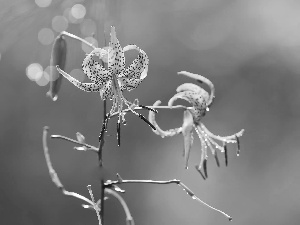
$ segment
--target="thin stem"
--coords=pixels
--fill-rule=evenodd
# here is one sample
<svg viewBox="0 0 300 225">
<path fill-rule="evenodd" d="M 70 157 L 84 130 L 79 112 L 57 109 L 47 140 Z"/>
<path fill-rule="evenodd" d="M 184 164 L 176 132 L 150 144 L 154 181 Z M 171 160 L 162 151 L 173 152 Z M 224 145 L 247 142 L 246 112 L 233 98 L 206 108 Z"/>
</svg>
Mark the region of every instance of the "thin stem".
<svg viewBox="0 0 300 225">
<path fill-rule="evenodd" d="M 81 143 L 78 141 L 61 135 L 51 135 L 51 138 L 56 138 L 65 140 L 70 142 L 75 143 L 82 146 L 88 147 L 87 151 L 88 150 L 91 150 L 97 152 L 98 152 L 98 148 L 96 148 L 96 147 L 85 143 Z"/>
<path fill-rule="evenodd" d="M 58 176 L 52 165 L 51 158 L 50 160 L 49 150 L 47 144 L 47 139 L 48 129 L 49 129 L 46 125 L 43 130 L 43 148 L 46 161 L 50 176 L 53 182 L 56 186 L 56 187 L 60 189 L 64 195 L 74 197 L 80 199 L 84 201 L 90 205 L 93 206 L 94 203 L 89 199 L 79 194 L 74 192 L 70 192 L 65 189 Z"/>
<path fill-rule="evenodd" d="M 93 204 L 94 209 L 96 212 L 99 223 L 99 225 L 103 225 L 101 223 L 101 218 L 99 214 L 99 211 L 101 211 L 97 205 L 97 203 L 96 203 L 92 192 L 91 185 L 88 185 L 87 188 L 91 197 Z"/>
<path fill-rule="evenodd" d="M 126 223 L 129 225 L 134 225 L 134 221 L 129 209 L 124 199 L 115 191 L 110 189 L 106 189 L 105 192 L 105 193 L 109 194 L 113 196 L 119 201 L 123 208 L 126 216 Z"/>
<path fill-rule="evenodd" d="M 103 121 L 101 133 L 101 137 L 99 139 L 98 157 L 99 161 L 99 169 L 102 170 L 103 168 L 103 163 L 102 154 L 105 141 L 104 136 L 105 138 L 105 132 L 107 128 L 108 118 L 109 120 L 109 115 L 107 115 L 107 104 L 105 99 L 103 102 Z M 105 182 L 103 178 L 100 180 L 101 190 L 101 195 L 100 200 L 101 208 L 100 215 L 102 223 L 102 225 L 104 225 L 104 195 L 105 189 L 104 182 Z M 104 11 L 103 28 L 104 42 L 104 46 L 108 45 L 107 44 L 105 27 L 106 23 L 106 0 L 102 0 L 104 4 Z M 99 22 L 98 36 L 99 40 L 101 35 L 100 32 L 100 23 Z M 103 61 L 104 60 L 101 60 L 102 66 L 105 68 L 107 68 Z"/>
<path fill-rule="evenodd" d="M 97 47 L 95 46 L 91 43 L 90 43 L 84 39 L 81 38 L 77 36 L 72 34 L 65 31 L 64 31 L 59 35 L 64 35 L 66 36 L 82 42 L 83 43 L 94 49 Z"/>
<path fill-rule="evenodd" d="M 123 180 L 111 181 L 107 181 L 105 184 L 106 187 L 110 187 L 112 185 L 116 184 L 133 183 L 139 183 L 156 184 L 169 184 L 173 183 L 178 184 L 180 183 L 180 180 L 175 179 L 173 180 L 161 181 L 145 180 L 127 180 L 121 179 Z"/>
<path fill-rule="evenodd" d="M 230 222 L 232 219 L 233 218 L 224 212 L 211 206 L 203 201 L 195 195 L 193 191 L 190 189 L 183 183 L 179 180 L 176 179 L 164 181 L 143 180 L 125 180 L 119 177 L 118 175 L 118 180 L 114 181 L 107 181 L 105 184 L 106 187 L 112 187 L 110 186 L 117 184 L 134 183 L 138 183 L 157 184 L 176 184 L 182 187 L 185 192 L 193 199 L 203 204 L 211 209 L 212 209 L 222 214 L 229 219 Z"/>
</svg>

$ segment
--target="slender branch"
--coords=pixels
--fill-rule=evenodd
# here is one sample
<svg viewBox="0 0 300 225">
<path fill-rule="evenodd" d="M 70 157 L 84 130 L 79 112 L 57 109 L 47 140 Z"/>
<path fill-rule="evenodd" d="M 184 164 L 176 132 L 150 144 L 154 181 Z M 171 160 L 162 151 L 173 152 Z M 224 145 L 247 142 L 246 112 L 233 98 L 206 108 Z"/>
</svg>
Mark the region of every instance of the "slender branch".
<svg viewBox="0 0 300 225">
<path fill-rule="evenodd" d="M 103 163 L 102 154 L 104 143 L 105 130 L 106 130 L 108 119 L 106 113 L 106 100 L 104 100 L 103 103 L 103 110 L 104 116 L 102 128 L 100 141 L 99 144 L 98 154 L 99 158 L 99 164 L 100 170 L 103 169 Z M 100 215 L 102 222 L 103 225 L 104 225 L 104 191 L 105 193 L 104 179 L 101 179 L 101 197 L 100 201 L 101 207 Z"/>
<path fill-rule="evenodd" d="M 56 186 L 56 187 L 60 189 L 64 195 L 74 197 L 80 199 L 84 201 L 90 205 L 93 206 L 94 204 L 91 200 L 77 193 L 67 191 L 61 182 L 57 174 L 52 165 L 47 144 L 47 139 L 48 129 L 49 129 L 46 125 L 43 130 L 43 145 L 44 153 L 46 161 L 50 176 L 53 182 Z"/>
<path fill-rule="evenodd" d="M 126 215 L 126 224 L 129 225 L 133 225 L 135 224 L 132 216 L 131 215 L 130 211 L 125 201 L 116 191 L 109 189 L 105 189 L 105 193 L 109 194 L 113 196 L 119 201 L 123 208 Z"/>
<path fill-rule="evenodd" d="M 84 39 L 81 38 L 77 36 L 72 34 L 65 31 L 64 31 L 59 35 L 63 35 L 74 39 L 80 41 L 85 44 L 94 49 L 97 47 L 95 46 L 91 43 L 90 43 Z"/>
<path fill-rule="evenodd" d="M 111 187 L 113 185 L 117 184 L 134 183 L 139 183 L 156 184 L 169 184 L 173 183 L 178 184 L 180 183 L 180 180 L 175 179 L 171 180 L 163 181 L 145 180 L 127 180 L 121 179 L 123 180 L 119 180 L 113 181 L 109 180 L 105 182 L 105 186 L 107 187 Z"/>
<path fill-rule="evenodd" d="M 193 199 L 218 212 L 222 214 L 230 220 L 228 221 L 232 221 L 232 217 L 227 214 L 224 212 L 211 206 L 197 197 L 191 189 L 190 189 L 183 183 L 179 180 L 176 179 L 164 181 L 143 180 L 126 180 L 122 179 L 118 174 L 118 180 L 114 181 L 108 180 L 105 184 L 106 187 L 111 187 L 112 185 L 130 183 L 138 183 L 157 184 L 176 184 L 182 187 L 185 192 Z"/>
<path fill-rule="evenodd" d="M 92 192 L 91 185 L 88 185 L 87 188 L 91 197 L 93 203 L 93 207 L 96 212 L 99 223 L 99 225 L 103 225 L 101 223 L 101 218 L 99 214 L 99 210 L 101 213 L 101 208 L 100 210 L 96 202 L 95 201 L 94 197 Z"/>
<path fill-rule="evenodd" d="M 154 109 L 185 109 L 190 108 L 182 105 L 177 105 L 175 106 L 170 107 L 168 106 L 146 106 L 146 107 Z M 138 106 L 132 109 L 126 109 L 122 111 L 124 112 L 128 112 L 132 110 L 145 110 L 145 108 L 144 107 L 140 107 Z M 111 118 L 118 115 L 118 112 L 114 112 L 116 113 L 111 114 L 110 118 L 111 116 Z"/>
<path fill-rule="evenodd" d="M 85 143 L 81 143 L 78 141 L 61 135 L 51 135 L 51 138 L 56 138 L 65 140 L 70 142 L 75 143 L 82 146 L 88 147 L 87 151 L 88 150 L 91 150 L 97 152 L 98 152 L 98 148 L 96 148 L 96 147 Z"/>
</svg>

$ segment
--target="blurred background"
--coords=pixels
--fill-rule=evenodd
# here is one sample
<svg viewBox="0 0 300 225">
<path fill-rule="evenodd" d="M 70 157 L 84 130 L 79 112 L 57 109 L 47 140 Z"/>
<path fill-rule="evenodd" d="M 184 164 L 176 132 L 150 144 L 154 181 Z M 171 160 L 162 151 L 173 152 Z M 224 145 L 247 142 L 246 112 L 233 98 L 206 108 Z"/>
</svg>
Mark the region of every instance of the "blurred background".
<svg viewBox="0 0 300 225">
<path fill-rule="evenodd" d="M 182 156 L 183 136 L 163 139 L 155 135 L 145 123 L 132 114 L 127 115 L 127 126 L 121 127 L 121 147 L 117 147 L 115 119 L 111 119 L 103 155 L 107 179 L 114 179 L 117 172 L 125 179 L 149 179 L 160 180 L 179 179 L 194 191 L 196 195 L 213 206 L 224 211 L 233 217 L 232 225 L 241 224 L 245 225 L 262 224 L 267 225 L 300 224 L 300 176 L 299 172 L 300 150 L 300 2 L 291 0 L 242 0 L 238 1 L 206 0 L 105 0 L 84 1 L 80 0 L 0 0 L 0 122 L 1 126 L 0 175 L 0 224 L 40 225 L 67 224 L 98 224 L 96 214 L 90 210 L 83 209 L 79 200 L 62 195 L 52 182 L 48 173 L 42 147 L 42 130 L 45 125 L 50 127 L 49 134 L 59 134 L 74 138 L 77 131 L 84 134 L 88 143 L 97 146 L 102 117 L 102 102 L 98 94 L 83 92 L 64 79 L 57 102 L 53 102 L 46 94 L 49 88 L 49 67 L 51 47 L 54 39 L 61 31 L 66 30 L 104 48 L 104 29 L 109 30 L 109 25 L 115 25 L 120 45 L 136 44 L 148 54 L 150 60 L 148 76 L 136 90 L 124 94 L 131 102 L 137 97 L 143 105 L 152 105 L 158 98 L 165 106 L 180 84 L 194 81 L 176 74 L 183 70 L 203 75 L 214 83 L 216 90 L 215 102 L 202 122 L 215 134 L 226 136 L 245 128 L 246 132 L 241 139 L 241 154 L 237 158 L 234 145 L 229 145 L 229 166 L 225 167 L 224 157 L 220 153 L 221 168 L 217 167 L 213 158 L 209 153 L 208 168 L 208 178 L 205 182 L 194 168 L 200 159 L 200 142 L 195 135 L 188 171 L 184 169 L 184 160 Z M 226 218 L 193 200 L 176 185 L 134 185 L 120 185 L 127 192 L 123 195 L 137 224 L 207 225 L 230 224 Z M 80 152 L 73 150 L 73 144 L 60 140 L 47 139 L 53 165 L 67 190 L 89 196 L 86 186 L 91 184 L 97 199 L 100 195 L 97 155 L 92 152 Z M 67 39 L 68 49 L 66 71 L 79 80 L 89 82 L 81 70 L 81 63 L 89 49 L 84 49 L 78 41 Z M 105 225 L 125 224 L 125 214 L 116 199 L 111 198 L 105 202 Z M 156 120 L 163 130 L 178 127 L 182 124 L 183 110 L 160 110 Z M 127 65 L 136 57 L 135 52 L 127 52 Z"/>
</svg>

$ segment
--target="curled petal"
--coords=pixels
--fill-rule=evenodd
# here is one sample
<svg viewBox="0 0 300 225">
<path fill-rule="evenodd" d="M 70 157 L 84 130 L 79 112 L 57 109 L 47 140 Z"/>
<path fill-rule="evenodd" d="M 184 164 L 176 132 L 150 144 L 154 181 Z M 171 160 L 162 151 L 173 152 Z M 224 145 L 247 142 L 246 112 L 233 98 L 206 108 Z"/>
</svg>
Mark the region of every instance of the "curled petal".
<svg viewBox="0 0 300 225">
<path fill-rule="evenodd" d="M 206 96 L 204 96 L 192 91 L 184 91 L 176 94 L 169 100 L 168 105 L 170 107 L 172 107 L 175 100 L 180 99 L 182 99 L 187 101 L 193 106 L 190 110 L 192 113 L 194 118 L 194 122 L 199 123 L 202 118 L 205 114 L 206 113 L 207 103 L 205 97 Z"/>
<path fill-rule="evenodd" d="M 77 87 L 87 92 L 99 92 L 100 88 L 100 86 L 94 83 L 82 83 L 76 79 L 69 75 L 69 74 L 62 70 L 57 66 L 56 67 L 60 74 L 61 74 L 72 83 Z"/>
<path fill-rule="evenodd" d="M 205 98 L 207 102 L 209 98 L 209 94 L 202 88 L 197 85 L 190 83 L 185 83 L 177 87 L 176 92 L 178 92 L 191 91 L 196 93 L 204 97 L 204 100 Z"/>
<path fill-rule="evenodd" d="M 139 51 L 139 54 L 137 58 L 121 73 L 120 77 L 123 77 L 137 79 L 141 79 L 143 80 L 147 75 L 149 60 L 147 54 L 142 50 L 135 45 L 128 45 L 123 48 L 124 52 L 130 50 L 135 50 Z"/>
<path fill-rule="evenodd" d="M 125 61 L 124 52 L 116 36 L 115 27 L 112 26 L 111 29 L 111 37 L 110 41 L 109 46 L 112 50 L 112 54 L 114 54 L 114 57 L 112 61 L 111 58 L 109 55 L 108 60 L 108 69 L 111 74 L 117 74 L 124 70 L 125 66 Z"/>
<path fill-rule="evenodd" d="M 109 79 L 111 79 L 112 75 L 98 62 L 91 57 L 96 56 L 97 56 L 100 58 L 103 51 L 105 51 L 100 48 L 96 48 L 89 54 L 86 57 L 83 61 L 82 66 L 83 71 L 87 76 L 93 83 L 97 83 L 101 84 L 108 80 Z"/>
<path fill-rule="evenodd" d="M 149 121 L 156 129 L 157 130 L 152 129 L 152 130 L 155 134 L 159 135 L 163 138 L 166 137 L 170 137 L 178 134 L 182 132 L 182 127 L 178 128 L 172 129 L 165 131 L 160 128 L 156 122 L 155 117 L 155 115 L 156 113 L 152 111 L 149 111 L 149 118 L 148 116 Z M 154 107 L 157 106 L 161 104 L 161 103 L 160 99 L 153 104 Z"/>
<path fill-rule="evenodd" d="M 196 80 L 204 83 L 208 85 L 210 89 L 211 92 L 210 93 L 207 103 L 207 107 L 209 107 L 213 102 L 213 100 L 215 96 L 215 89 L 213 83 L 208 79 L 200 75 L 191 73 L 190 72 L 182 71 L 177 73 L 180 75 L 184 75 Z"/>
<path fill-rule="evenodd" d="M 186 170 L 188 167 L 188 163 L 190 152 L 193 142 L 193 134 L 192 129 L 193 131 L 193 126 L 194 122 L 193 121 L 193 115 L 188 111 L 190 110 L 185 110 L 184 113 L 183 123 L 182 128 L 182 132 L 184 139 L 184 148 L 185 166 Z"/>
</svg>

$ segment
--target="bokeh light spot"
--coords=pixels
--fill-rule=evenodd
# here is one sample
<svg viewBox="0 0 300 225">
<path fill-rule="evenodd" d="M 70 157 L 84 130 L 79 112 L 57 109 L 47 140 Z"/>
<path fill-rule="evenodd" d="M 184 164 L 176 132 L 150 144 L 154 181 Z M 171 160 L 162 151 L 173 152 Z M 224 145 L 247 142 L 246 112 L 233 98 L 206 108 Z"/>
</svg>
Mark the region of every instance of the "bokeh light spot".
<svg viewBox="0 0 300 225">
<path fill-rule="evenodd" d="M 81 22 L 80 27 L 81 33 L 85 36 L 91 36 L 96 33 L 96 24 L 93 20 L 89 19 L 84 19 L 82 23 Z"/>
<path fill-rule="evenodd" d="M 94 46 L 98 47 L 98 43 L 96 39 L 92 37 L 88 37 L 84 39 L 89 42 L 90 44 L 91 42 Z M 88 54 L 89 53 L 93 50 L 91 47 L 83 43 L 82 44 L 82 50 L 86 53 Z"/>
<path fill-rule="evenodd" d="M 56 32 L 60 32 L 65 31 L 68 27 L 68 20 L 63 16 L 55 16 L 52 20 L 52 29 L 56 31 Z"/>
<path fill-rule="evenodd" d="M 68 8 L 64 10 L 63 16 L 68 19 L 69 22 L 72 23 L 78 23 L 78 20 L 75 18 L 73 16 L 71 12 L 71 10 L 72 9 Z"/>
<path fill-rule="evenodd" d="M 48 73 L 44 71 L 43 73 L 42 71 L 42 75 L 37 81 L 36 79 L 36 83 L 40 86 L 46 86 L 49 82 L 49 75 Z"/>
<path fill-rule="evenodd" d="M 71 76 L 78 80 L 78 81 L 83 82 L 85 78 L 85 75 L 81 69 L 73 69 L 70 74 Z"/>
<path fill-rule="evenodd" d="M 71 9 L 71 13 L 73 17 L 77 19 L 81 19 L 85 16 L 86 12 L 86 8 L 81 4 L 75 4 Z"/>
<path fill-rule="evenodd" d="M 52 30 L 48 28 L 43 28 L 39 31 L 38 35 L 38 39 L 43 45 L 47 45 L 51 44 L 54 40 L 54 34 Z"/>
<path fill-rule="evenodd" d="M 26 69 L 26 74 L 29 79 L 33 81 L 39 80 L 43 74 L 43 67 L 38 63 L 33 63 L 29 65 L 28 65 Z"/>
<path fill-rule="evenodd" d="M 35 3 L 40 7 L 47 7 L 51 4 L 52 0 L 35 0 Z"/>
</svg>

